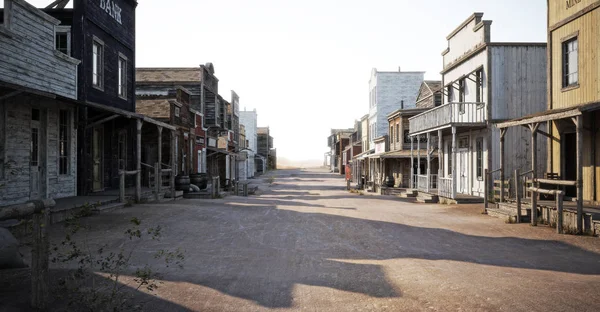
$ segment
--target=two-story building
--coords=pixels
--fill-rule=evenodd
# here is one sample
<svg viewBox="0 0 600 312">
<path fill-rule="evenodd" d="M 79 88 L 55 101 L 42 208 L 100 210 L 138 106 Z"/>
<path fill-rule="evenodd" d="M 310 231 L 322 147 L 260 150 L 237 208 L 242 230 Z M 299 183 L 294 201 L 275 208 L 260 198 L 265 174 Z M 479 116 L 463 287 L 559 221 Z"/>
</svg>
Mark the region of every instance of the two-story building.
<svg viewBox="0 0 600 312">
<path fill-rule="evenodd" d="M 246 178 L 250 179 L 256 176 L 257 169 L 255 158 L 258 149 L 257 140 L 257 118 L 258 118 L 256 110 L 248 111 L 245 108 L 244 111 L 240 111 L 240 124 L 244 126 L 246 138 L 246 148 L 242 151 L 245 151 L 247 156 L 247 169 Z"/>
<path fill-rule="evenodd" d="M 495 176 L 501 179 L 516 168 L 531 168 L 531 151 L 528 140 L 530 136 L 525 129 L 515 128 L 508 131 L 501 131 L 492 126 L 496 123 L 543 110 L 546 100 L 546 43 L 496 43 L 491 41 L 491 21 L 482 20 L 483 13 L 474 13 L 447 36 L 448 47 L 443 53 L 442 83 L 444 95 L 443 104 L 409 119 L 410 135 L 415 141 L 426 139 L 426 150 L 437 148 L 440 158 L 438 170 L 438 189 L 435 193 L 443 200 L 456 201 L 459 197 L 472 199 L 483 198 L 485 193 L 491 191 L 491 183 L 485 184 L 485 171 L 494 172 L 500 168 L 504 169 Z M 425 189 L 432 179 L 430 167 L 426 170 L 430 173 L 420 180 L 419 190 Z M 510 156 L 511 161 L 501 165 L 501 144 L 511 148 L 504 151 L 504 156 Z M 540 173 L 546 169 L 538 152 Z M 539 142 L 536 150 L 545 150 L 545 142 Z M 436 142 L 438 146 L 432 146 L 431 142 Z"/>
<path fill-rule="evenodd" d="M 369 142 L 367 150 L 374 149 L 374 139 L 388 134 L 387 120 L 387 116 L 395 110 L 400 109 L 414 108 L 418 92 L 422 82 L 424 81 L 424 72 L 413 72 L 405 71 L 389 72 L 379 71 L 374 68 L 371 73 L 369 84 L 370 97 L 369 102 L 369 116 L 368 120 L 369 128 Z"/>
<path fill-rule="evenodd" d="M 161 142 L 161 146 L 150 144 L 143 146 L 142 162 L 151 165 L 159 163 L 156 149 L 160 148 L 162 151 L 161 163 L 170 163 L 171 157 L 175 157 L 175 172 L 179 175 L 187 175 L 197 172 L 195 166 L 196 162 L 194 158 L 196 139 L 196 114 L 191 107 L 191 92 L 180 86 L 175 95 L 138 96 L 136 104 L 136 111 L 141 114 L 163 122 L 173 126 L 177 129 L 175 138 L 174 155 L 170 155 L 171 146 L 169 141 Z M 148 187 L 152 187 L 154 180 L 153 178 L 155 173 L 149 168 L 142 168 L 143 176 Z M 142 131 L 143 138 L 150 140 L 157 134 L 153 131 Z"/>
<path fill-rule="evenodd" d="M 598 208 L 600 200 L 600 94 L 600 1 L 596 0 L 566 1 L 548 0 L 548 57 L 547 104 L 539 112 L 532 114 L 522 114 L 513 120 L 497 124 L 498 128 L 504 131 L 510 131 L 515 128 L 527 128 L 529 132 L 528 144 L 540 137 L 548 137 L 549 145 L 538 153 L 544 157 L 532 166 L 535 178 L 545 178 L 541 169 L 546 165 L 554 179 L 562 180 L 566 198 L 576 199 L 577 219 L 577 230 L 580 234 L 584 230 L 583 217 L 585 207 Z M 538 221 L 533 217 L 531 222 Z"/>
<path fill-rule="evenodd" d="M 4 0 L 4 8 L 0 13 L 0 206 L 10 205 L 38 199 L 71 197 L 77 195 L 77 140 L 78 130 L 76 124 L 79 105 L 76 101 L 78 97 L 78 70 L 79 60 L 71 56 L 71 51 L 54 40 L 61 37 L 61 31 L 71 29 L 58 20 L 22 0 Z"/>
<path fill-rule="evenodd" d="M 43 11 L 61 21 L 61 27 L 57 27 L 56 44 L 62 52 L 82 61 L 78 68 L 77 99 L 81 106 L 77 118 L 77 165 L 78 195 L 84 195 L 119 188 L 122 174 L 135 173 L 124 178 L 127 186 L 135 186 L 135 199 L 140 200 L 142 196 L 142 128 L 146 127 L 158 133 L 164 129 L 174 132 L 174 127 L 139 114 L 135 113 L 135 16 L 137 0 L 119 0 L 111 2 L 85 0 L 73 2 L 73 8 L 65 8 L 69 0 L 54 2 Z M 148 143 L 157 144 L 157 135 L 153 141 Z"/>
</svg>

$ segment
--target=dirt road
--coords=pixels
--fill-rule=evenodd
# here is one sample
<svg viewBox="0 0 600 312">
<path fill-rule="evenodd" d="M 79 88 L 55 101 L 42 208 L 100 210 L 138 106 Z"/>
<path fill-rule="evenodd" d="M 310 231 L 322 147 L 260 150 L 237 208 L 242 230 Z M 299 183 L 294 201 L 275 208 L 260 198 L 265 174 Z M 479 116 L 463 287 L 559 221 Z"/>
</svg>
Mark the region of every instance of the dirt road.
<svg viewBox="0 0 600 312">
<path fill-rule="evenodd" d="M 97 225 L 90 238 L 96 242 L 109 242 L 116 248 L 125 239 L 122 233 L 132 215 L 142 219 L 145 225 L 163 225 L 162 241 L 144 245 L 136 255 L 137 264 L 154 263 L 150 254 L 163 247 L 186 249 L 185 269 L 167 271 L 162 284 L 146 310 L 241 311 L 279 310 L 336 311 L 600 311 L 600 238 L 558 235 L 548 228 L 533 228 L 525 224 L 513 225 L 481 214 L 482 205 L 458 207 L 422 204 L 393 197 L 350 194 L 344 188 L 344 181 L 340 176 L 321 171 L 286 170 L 275 172 L 274 184 L 262 184 L 260 195 L 248 198 L 231 197 L 215 200 L 184 200 L 172 203 L 142 205 L 92 217 Z M 61 234 L 55 230 L 54 239 L 59 239 Z"/>
</svg>

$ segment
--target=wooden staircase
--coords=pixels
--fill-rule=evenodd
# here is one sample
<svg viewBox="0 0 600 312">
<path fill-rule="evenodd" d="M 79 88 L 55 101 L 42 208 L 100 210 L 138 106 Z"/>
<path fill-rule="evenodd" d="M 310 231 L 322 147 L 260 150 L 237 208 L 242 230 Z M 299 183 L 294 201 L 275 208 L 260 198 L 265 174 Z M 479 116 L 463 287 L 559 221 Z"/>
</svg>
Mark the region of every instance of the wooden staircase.
<svg viewBox="0 0 600 312">
<path fill-rule="evenodd" d="M 438 203 L 439 201 L 439 197 L 438 195 L 428 194 L 430 193 L 419 192 L 417 197 L 416 200 L 417 202 L 422 203 Z"/>
<path fill-rule="evenodd" d="M 402 191 L 401 191 L 398 196 L 402 198 L 415 198 L 418 196 L 418 192 L 415 190 L 411 189 L 407 189 Z"/>
</svg>

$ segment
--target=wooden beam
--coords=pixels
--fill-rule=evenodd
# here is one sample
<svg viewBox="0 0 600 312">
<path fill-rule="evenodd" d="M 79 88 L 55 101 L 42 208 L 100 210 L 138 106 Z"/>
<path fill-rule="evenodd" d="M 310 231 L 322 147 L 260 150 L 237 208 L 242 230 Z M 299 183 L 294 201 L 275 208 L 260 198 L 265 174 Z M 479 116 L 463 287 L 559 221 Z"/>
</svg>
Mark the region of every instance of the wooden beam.
<svg viewBox="0 0 600 312">
<path fill-rule="evenodd" d="M 505 180 L 505 168 L 504 170 L 505 164 L 505 139 L 506 129 L 501 129 L 500 132 L 501 132 L 500 139 L 500 172 L 501 184 L 500 203 L 504 202 L 505 188 L 504 182 Z"/>
<path fill-rule="evenodd" d="M 575 119 L 577 128 L 576 137 L 576 146 L 577 178 L 577 230 L 578 234 L 583 234 L 583 169 L 583 142 L 583 116 L 579 116 Z"/>
<path fill-rule="evenodd" d="M 522 119 L 521 120 L 504 122 L 496 124 L 496 128 L 505 128 L 536 123 L 568 118 L 581 115 L 581 111 L 575 108 L 568 111 L 557 113 L 549 113 L 546 115 L 539 116 Z"/>
<path fill-rule="evenodd" d="M 532 132 L 531 137 L 531 155 L 532 159 L 531 160 L 533 175 L 533 179 L 537 179 L 537 130 L 540 124 L 534 124 L 530 126 Z M 537 221 L 538 216 L 537 211 L 537 194 L 534 192 L 532 192 L 531 205 L 532 212 L 531 223 L 532 226 L 537 226 Z M 531 186 L 536 186 L 535 181 Z"/>
<path fill-rule="evenodd" d="M 15 91 L 14 91 L 2 96 L 0 96 L 0 101 L 2 101 L 7 99 L 18 95 L 24 92 L 21 90 L 17 90 Z"/>
<path fill-rule="evenodd" d="M 457 148 L 456 141 L 456 133 L 457 129 L 453 125 L 452 130 L 452 149 L 451 153 L 452 159 L 452 199 L 456 199 L 457 189 L 457 184 L 456 155 Z"/>
<path fill-rule="evenodd" d="M 136 161 L 136 169 L 138 172 L 136 176 L 135 201 L 139 203 L 141 200 L 141 150 L 142 152 L 141 143 L 141 136 L 142 138 L 141 132 L 143 123 L 141 119 L 136 119 L 136 153 L 135 157 Z"/>
<path fill-rule="evenodd" d="M 116 114 L 115 114 L 108 117 L 102 119 L 93 123 L 89 124 L 84 128 L 86 129 L 90 129 L 95 127 L 99 125 L 114 119 L 121 117 L 120 115 Z"/>
</svg>

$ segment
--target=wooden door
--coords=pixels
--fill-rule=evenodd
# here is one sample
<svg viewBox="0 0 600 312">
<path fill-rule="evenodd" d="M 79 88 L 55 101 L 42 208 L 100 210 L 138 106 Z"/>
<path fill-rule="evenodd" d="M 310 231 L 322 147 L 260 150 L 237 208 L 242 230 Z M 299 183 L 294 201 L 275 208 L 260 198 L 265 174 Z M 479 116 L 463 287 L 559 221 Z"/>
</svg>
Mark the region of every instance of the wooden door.
<svg viewBox="0 0 600 312">
<path fill-rule="evenodd" d="M 30 156 L 31 154 L 30 163 L 30 199 L 37 199 L 41 198 L 42 188 L 42 173 L 41 175 L 42 168 L 41 163 L 42 159 L 41 154 L 42 149 L 40 144 L 42 136 L 41 133 L 42 128 L 40 124 L 39 111 L 40 110 L 34 109 L 32 114 L 31 129 Z"/>
<path fill-rule="evenodd" d="M 93 191 L 102 191 L 104 187 L 103 184 L 103 163 L 102 159 L 103 153 L 103 127 L 98 127 L 93 129 L 92 148 L 92 169 Z"/>
<path fill-rule="evenodd" d="M 468 150 L 464 149 L 465 150 L 459 150 L 457 157 L 457 173 L 458 177 L 457 186 L 457 193 L 467 194 L 468 190 L 468 181 L 467 171 L 468 163 L 467 165 L 468 156 Z"/>
</svg>

